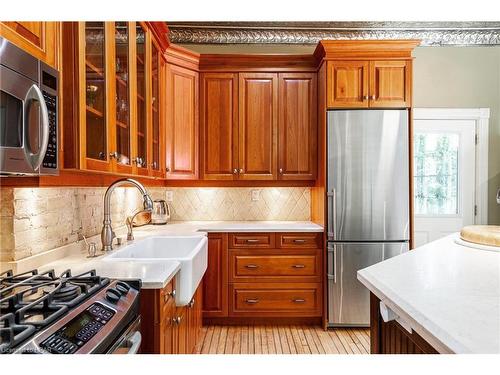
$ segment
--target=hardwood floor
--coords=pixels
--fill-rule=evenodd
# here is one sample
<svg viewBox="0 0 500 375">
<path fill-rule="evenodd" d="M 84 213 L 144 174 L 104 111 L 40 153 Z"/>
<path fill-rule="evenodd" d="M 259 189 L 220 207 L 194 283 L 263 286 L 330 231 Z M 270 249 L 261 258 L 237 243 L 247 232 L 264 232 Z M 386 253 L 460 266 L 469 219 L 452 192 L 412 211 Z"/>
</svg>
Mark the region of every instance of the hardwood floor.
<svg viewBox="0 0 500 375">
<path fill-rule="evenodd" d="M 370 354 L 370 344 L 369 329 L 338 328 L 325 331 L 320 327 L 306 326 L 294 326 L 285 325 L 281 326 L 204 326 L 195 350 L 195 354 Z"/>
</svg>

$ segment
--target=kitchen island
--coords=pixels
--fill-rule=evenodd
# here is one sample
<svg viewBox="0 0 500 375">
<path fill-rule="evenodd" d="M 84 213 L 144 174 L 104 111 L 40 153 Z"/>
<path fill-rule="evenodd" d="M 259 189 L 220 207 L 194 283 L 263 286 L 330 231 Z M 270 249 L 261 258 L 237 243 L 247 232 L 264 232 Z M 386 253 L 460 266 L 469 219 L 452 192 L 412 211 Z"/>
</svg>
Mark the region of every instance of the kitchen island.
<svg viewBox="0 0 500 375">
<path fill-rule="evenodd" d="M 500 353 L 500 251 L 487 251 L 460 245 L 455 242 L 459 234 L 453 234 L 401 255 L 358 271 L 358 280 L 371 291 L 371 353 Z"/>
</svg>

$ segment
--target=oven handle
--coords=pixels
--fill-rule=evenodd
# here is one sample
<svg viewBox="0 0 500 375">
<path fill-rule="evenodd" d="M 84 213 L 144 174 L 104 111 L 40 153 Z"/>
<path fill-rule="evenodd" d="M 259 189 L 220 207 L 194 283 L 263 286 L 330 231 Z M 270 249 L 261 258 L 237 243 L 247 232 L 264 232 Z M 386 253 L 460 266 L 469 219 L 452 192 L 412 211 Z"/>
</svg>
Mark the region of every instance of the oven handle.
<svg viewBox="0 0 500 375">
<path fill-rule="evenodd" d="M 47 150 L 49 138 L 49 123 L 48 112 L 43 94 L 37 85 L 33 84 L 28 91 L 25 99 L 25 103 L 32 100 L 37 100 L 40 104 L 42 122 L 41 123 L 41 142 L 39 152 L 34 155 L 31 150 L 27 151 L 25 146 L 26 156 L 34 171 L 39 168 L 42 162 Z M 25 112 L 24 127 L 24 144 L 28 146 L 29 142 L 28 140 L 29 134 L 28 135 L 29 128 L 28 119 L 29 117 L 27 111 Z"/>
<path fill-rule="evenodd" d="M 142 336 L 140 332 L 138 331 L 137 331 L 127 340 L 132 344 L 127 354 L 137 354 L 141 345 L 142 340 Z"/>
</svg>

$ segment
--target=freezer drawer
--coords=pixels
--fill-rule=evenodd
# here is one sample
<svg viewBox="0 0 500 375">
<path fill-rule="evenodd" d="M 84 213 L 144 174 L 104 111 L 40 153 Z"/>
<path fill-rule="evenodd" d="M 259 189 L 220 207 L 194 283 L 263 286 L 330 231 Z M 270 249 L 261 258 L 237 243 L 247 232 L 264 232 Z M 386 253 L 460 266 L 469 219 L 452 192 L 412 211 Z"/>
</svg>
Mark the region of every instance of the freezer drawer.
<svg viewBox="0 0 500 375">
<path fill-rule="evenodd" d="M 328 256 L 328 320 L 330 326 L 369 326 L 369 291 L 357 279 L 357 271 L 364 268 L 408 251 L 408 242 L 374 243 L 337 243 L 329 242 L 327 246 Z"/>
<path fill-rule="evenodd" d="M 327 172 L 328 188 L 327 192 L 328 212 L 328 241 L 393 241 L 409 239 L 409 163 L 408 110 L 343 110 L 328 112 L 328 161 Z"/>
</svg>

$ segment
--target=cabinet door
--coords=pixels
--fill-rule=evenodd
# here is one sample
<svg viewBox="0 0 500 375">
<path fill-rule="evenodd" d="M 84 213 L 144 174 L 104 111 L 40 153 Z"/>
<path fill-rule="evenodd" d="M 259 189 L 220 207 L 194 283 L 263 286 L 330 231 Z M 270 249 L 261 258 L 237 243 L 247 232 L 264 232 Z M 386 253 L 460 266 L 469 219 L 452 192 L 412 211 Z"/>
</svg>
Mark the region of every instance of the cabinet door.
<svg viewBox="0 0 500 375">
<path fill-rule="evenodd" d="M 366 61 L 329 61 L 327 64 L 327 104 L 329 108 L 364 108 L 368 107 L 368 74 L 369 63 Z"/>
<path fill-rule="evenodd" d="M 149 166 L 150 174 L 155 177 L 164 177 L 164 161 L 163 153 L 165 140 L 164 139 L 163 107 L 164 99 L 163 95 L 164 91 L 164 76 L 165 64 L 158 46 L 152 40 L 151 45 L 151 66 L 150 70 L 151 78 L 150 100 L 151 104 L 151 124 L 150 128 L 151 138 L 151 161 Z"/>
<path fill-rule="evenodd" d="M 150 159 L 148 147 L 148 138 L 150 134 L 148 127 L 148 118 L 149 98 L 148 91 L 150 87 L 149 82 L 150 75 L 147 72 L 149 61 L 150 61 L 147 49 L 148 42 L 150 42 L 149 32 L 139 23 L 135 23 L 135 58 L 136 96 L 135 117 L 136 121 L 135 136 L 136 148 L 135 157 L 132 161 L 134 162 L 136 169 L 136 173 L 140 175 L 148 175 L 148 167 Z"/>
<path fill-rule="evenodd" d="M 114 39 L 114 54 L 113 58 L 114 64 L 114 87 L 115 99 L 114 106 L 115 118 L 111 123 L 113 127 L 111 134 L 113 146 L 111 150 L 111 154 L 114 160 L 114 172 L 132 174 L 131 149 L 131 117 L 130 113 L 131 105 L 131 87 L 130 83 L 131 71 L 131 53 L 130 48 L 131 44 L 131 32 L 129 22 L 115 22 L 113 31 Z M 135 35 L 135 28 L 133 31 Z"/>
<path fill-rule="evenodd" d="M 300 180 L 315 180 L 317 160 L 317 128 L 316 73 L 281 73 L 279 77 L 279 141 L 278 145 L 279 155 L 278 167 L 279 179 Z"/>
<path fill-rule="evenodd" d="M 228 271 L 227 264 L 228 258 L 227 245 L 227 234 L 216 233 L 218 234 L 208 234 L 208 265 L 203 280 L 203 317 L 225 317 L 228 313 Z"/>
<path fill-rule="evenodd" d="M 167 178 L 174 179 L 196 179 L 198 176 L 198 98 L 198 73 L 175 65 L 167 64 L 167 105 L 166 150 L 166 162 Z"/>
<path fill-rule="evenodd" d="M 278 117 L 278 75 L 273 73 L 239 73 L 239 178 L 254 180 L 272 180 L 277 178 L 277 139 Z"/>
<path fill-rule="evenodd" d="M 201 120 L 201 156 L 203 179 L 232 180 L 237 178 L 238 158 L 238 74 L 230 73 L 206 73 L 201 75 Z"/>
<path fill-rule="evenodd" d="M 83 83 L 80 87 L 80 142 L 81 166 L 85 169 L 108 171 L 112 170 L 110 151 L 113 145 L 109 136 L 108 125 L 115 116 L 109 107 L 111 99 L 114 100 L 111 90 L 114 85 L 109 78 L 115 71 L 112 60 L 112 44 L 109 39 L 113 34 L 113 25 L 105 22 L 80 22 L 79 27 L 79 81 Z"/>
<path fill-rule="evenodd" d="M 381 108 L 394 107 L 399 108 L 410 107 L 411 103 L 411 61 L 406 60 L 398 61 L 370 61 L 370 107 L 383 107 Z"/>
<path fill-rule="evenodd" d="M 173 319 L 175 316 L 176 310 L 175 303 L 173 300 L 164 308 L 163 313 L 162 321 L 160 330 L 161 332 L 160 340 L 161 340 L 160 354 L 175 354 L 177 349 L 176 346 L 176 333 Z"/>
<path fill-rule="evenodd" d="M 185 306 L 181 307 L 176 307 L 176 321 L 175 325 L 177 342 L 175 343 L 177 344 L 176 353 L 181 354 L 188 354 L 188 321 L 189 323 L 188 317 L 188 313 L 187 311 L 188 307 Z"/>
<path fill-rule="evenodd" d="M 18 21 L 14 22 L 0 22 L 0 36 L 4 37 L 17 46 L 51 66 L 57 67 L 57 51 L 58 31 L 59 23 L 55 22 L 33 22 Z"/>
</svg>

